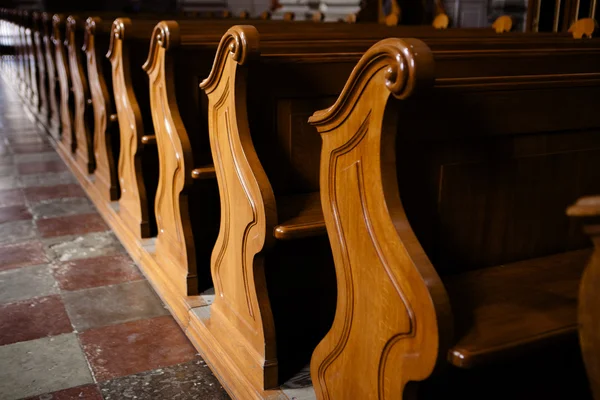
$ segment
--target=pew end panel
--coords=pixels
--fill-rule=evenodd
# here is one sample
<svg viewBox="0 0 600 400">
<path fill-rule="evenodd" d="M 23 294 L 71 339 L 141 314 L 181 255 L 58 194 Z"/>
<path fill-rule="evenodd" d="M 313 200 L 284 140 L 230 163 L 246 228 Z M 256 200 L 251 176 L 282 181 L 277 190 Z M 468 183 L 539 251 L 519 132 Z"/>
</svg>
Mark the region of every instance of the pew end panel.
<svg viewBox="0 0 600 400">
<path fill-rule="evenodd" d="M 55 61 L 56 53 L 52 39 L 52 34 L 53 30 L 52 23 L 52 15 L 47 13 L 42 13 L 43 33 L 44 55 L 46 61 L 47 81 L 47 90 L 49 114 L 49 121 L 48 130 L 57 143 L 61 143 L 61 115 L 59 107 L 61 99 L 60 84 Z"/>
<path fill-rule="evenodd" d="M 598 332 L 600 332 L 600 319 L 597 312 L 600 308 L 600 296 L 598 296 L 598 288 L 600 284 L 600 196 L 589 196 L 581 198 L 574 204 L 567 209 L 567 215 L 582 221 L 585 233 L 589 235 L 594 245 L 594 251 L 588 261 L 582 276 L 579 289 L 578 317 L 577 315 L 579 341 L 591 389 L 595 399 L 600 398 L 600 342 Z"/>
<path fill-rule="evenodd" d="M 258 388 L 276 387 L 278 382 L 274 324 L 266 288 L 264 252 L 274 244 L 274 238 L 268 234 L 277 224 L 275 199 L 268 179 L 255 152 L 250 135 L 245 101 L 246 85 L 244 64 L 259 54 L 259 32 L 252 26 L 234 26 L 221 39 L 210 75 L 199 85 L 207 94 L 209 102 L 209 133 L 221 203 L 221 224 L 211 260 L 211 270 L 215 288 L 215 301 L 211 307 L 211 323 L 218 327 L 230 326 L 235 333 L 230 340 L 223 340 L 230 354 L 244 359 L 249 380 Z M 244 350 L 235 350 L 236 346 Z"/>
<path fill-rule="evenodd" d="M 48 77 L 44 49 L 44 33 L 42 15 L 40 12 L 33 12 L 33 43 L 35 50 L 35 55 L 34 59 L 36 65 L 37 75 L 39 103 L 36 114 L 36 117 L 45 129 L 48 129 L 49 124 L 48 85 Z"/>
<path fill-rule="evenodd" d="M 140 102 L 148 103 L 146 113 L 150 114 L 147 76 L 139 71 L 143 61 L 134 56 L 140 51 L 134 48 L 140 44 L 131 40 L 133 24 L 130 18 L 117 18 L 113 24 L 107 58 L 111 61 L 113 90 L 120 137 L 120 148 L 117 172 L 120 187 L 119 214 L 138 238 L 147 238 L 156 235 L 156 222 L 154 216 L 154 197 L 158 180 L 158 157 L 155 145 L 146 146 L 142 145 L 142 138 L 153 125 L 145 123 Z M 150 27 L 148 42 L 152 31 Z"/>
<path fill-rule="evenodd" d="M 325 399 L 340 392 L 364 398 L 413 398 L 413 387 L 407 381 L 420 381 L 436 370 L 445 376 L 458 369 L 476 371 L 513 360 L 518 364 L 540 348 L 551 354 L 576 336 L 577 287 L 590 244 L 563 215 L 569 199 L 600 189 L 598 173 L 581 166 L 597 164 L 600 141 L 600 122 L 592 102 L 600 93 L 600 76 L 591 66 L 598 62 L 598 44 L 549 51 L 541 44 L 524 50 L 512 66 L 497 71 L 494 66 L 508 58 L 515 59 L 516 50 L 483 51 L 476 56 L 435 50 L 436 69 L 435 84 L 426 97 L 405 95 L 418 87 L 410 77 L 422 64 L 416 62 L 396 67 L 363 58 L 353 72 L 344 91 L 332 107 L 315 113 L 309 122 L 315 124 L 323 139 L 321 166 L 321 200 L 338 276 L 338 304 L 334 326 L 314 352 L 310 370 L 317 393 Z M 429 345 L 420 350 L 397 347 L 399 359 L 390 358 L 391 350 L 384 346 L 395 312 L 407 309 L 406 303 L 419 305 L 411 309 L 417 331 L 424 314 L 429 316 Z M 429 368 L 418 378 L 403 378 L 418 370 L 402 366 L 401 360 L 418 356 L 429 356 Z M 360 350 L 376 343 L 378 351 L 365 356 Z M 394 309 L 370 321 L 384 305 Z M 382 282 L 393 282 L 394 277 L 399 283 L 381 291 Z M 372 356 L 370 367 L 354 361 Z M 388 60 L 406 60 L 407 50 Z M 431 118 L 427 110 L 443 110 Z M 364 341 L 362 346 L 351 346 L 356 339 Z M 575 67 L 571 60 L 586 57 Z M 469 388 L 457 388 L 466 396 Z M 364 55 L 370 55 L 381 42 Z"/>
<path fill-rule="evenodd" d="M 386 121 L 383 114 L 390 95 L 405 99 L 421 87 L 430 85 L 433 78 L 433 59 L 428 47 L 418 40 L 382 40 L 370 49 L 358 63 L 341 95 L 332 107 L 311 117 L 310 122 L 316 126 L 323 139 L 321 162 L 321 201 L 335 261 L 338 284 L 338 299 L 333 327 L 316 349 L 311 360 L 311 375 L 319 398 L 401 398 L 410 381 L 421 381 L 429 377 L 439 360 L 445 356 L 452 333 L 451 311 L 448 298 L 442 283 L 410 228 L 400 201 L 394 169 L 379 169 L 374 161 L 381 154 L 382 164 L 394 163 L 393 134 L 377 137 Z M 351 265 L 369 265 L 364 271 L 352 270 Z"/>
<path fill-rule="evenodd" d="M 73 117 L 74 105 L 71 84 L 70 70 L 65 48 L 64 41 L 66 22 L 65 16 L 60 14 L 55 14 L 52 19 L 53 27 L 53 34 L 52 39 L 55 55 L 56 69 L 60 87 L 60 103 L 58 107 L 60 114 L 61 139 L 60 144 L 65 149 L 67 154 L 71 154 L 76 151 L 77 144 L 73 127 Z"/>
<path fill-rule="evenodd" d="M 88 174 L 92 174 L 95 169 L 95 162 L 93 136 L 92 128 L 94 115 L 87 78 L 84 72 L 81 59 L 85 24 L 78 16 L 71 15 L 67 18 L 66 25 L 66 36 L 65 41 L 68 51 L 67 55 L 68 59 L 74 110 L 73 117 L 73 133 L 76 143 L 76 147 L 74 155 L 77 165 Z"/>
<path fill-rule="evenodd" d="M 113 100 L 111 84 L 112 80 L 108 77 L 108 84 L 106 81 L 110 70 L 106 70 L 108 61 L 104 56 L 108 50 L 110 31 L 113 22 L 105 21 L 98 17 L 89 17 L 86 21 L 84 44 L 83 50 L 86 54 L 86 63 L 89 88 L 93 109 L 93 137 L 94 157 L 96 166 L 94 183 L 105 197 L 106 201 L 113 201 L 119 199 L 120 189 L 118 183 L 117 171 L 115 159 L 118 159 L 119 141 L 118 132 L 118 117 L 113 106 Z"/>
<path fill-rule="evenodd" d="M 189 211 L 188 197 L 193 181 L 191 173 L 194 163 L 190 141 L 176 102 L 174 66 L 170 57 L 179 40 L 179 32 L 177 23 L 173 21 L 163 21 L 157 24 L 152 34 L 148 58 L 143 66 L 149 77 L 149 88 L 152 117 L 159 157 L 159 177 L 155 203 L 155 212 L 158 231 L 156 242 L 156 257 L 158 262 L 172 279 L 182 294 L 193 295 L 198 294 L 200 285 L 207 287 L 212 286 L 212 282 L 199 282 L 196 252 Z"/>
</svg>

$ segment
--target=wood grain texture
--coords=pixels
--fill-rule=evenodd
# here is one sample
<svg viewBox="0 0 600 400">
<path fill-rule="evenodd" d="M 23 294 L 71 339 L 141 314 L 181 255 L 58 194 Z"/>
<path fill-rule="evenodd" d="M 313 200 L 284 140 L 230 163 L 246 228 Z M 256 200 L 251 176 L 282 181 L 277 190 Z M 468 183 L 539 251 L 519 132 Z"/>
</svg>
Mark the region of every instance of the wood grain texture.
<svg viewBox="0 0 600 400">
<path fill-rule="evenodd" d="M 113 100 L 106 83 L 103 66 L 106 50 L 108 33 L 103 31 L 102 19 L 98 17 L 89 17 L 86 21 L 86 26 L 84 44 L 84 50 L 86 54 L 86 64 L 90 95 L 92 100 L 94 122 L 93 127 L 94 153 L 96 167 L 95 172 L 95 184 L 99 185 L 101 193 L 105 194 L 107 200 L 112 201 L 119 199 L 119 190 L 116 164 L 113 152 L 114 145 L 113 141 L 118 141 L 118 137 L 112 137 L 118 133 L 118 123 L 117 116 L 113 111 Z M 105 36 L 104 44 L 105 48 L 101 50 L 101 40 L 96 38 L 101 35 Z"/>
<path fill-rule="evenodd" d="M 61 139 L 60 143 L 72 153 L 75 152 L 77 145 L 73 123 L 73 95 L 71 91 L 71 80 L 70 69 L 64 44 L 64 38 L 66 19 L 64 15 L 58 14 L 53 15 L 53 34 L 52 38 L 55 54 L 56 69 L 60 87 L 60 105 L 59 105 L 61 128 Z"/>
<path fill-rule="evenodd" d="M 600 399 L 600 319 L 597 314 L 600 307 L 600 297 L 597 292 L 600 282 L 600 197 L 596 196 L 581 197 L 574 205 L 567 209 L 568 216 L 579 218 L 583 222 L 585 231 L 590 237 L 594 245 L 594 250 L 585 267 L 581 280 L 579 288 L 578 323 L 579 341 L 589 380 L 594 399 Z"/>
<path fill-rule="evenodd" d="M 158 230 L 156 242 L 156 256 L 159 263 L 170 275 L 181 292 L 189 295 L 198 294 L 198 283 L 196 257 L 193 236 L 188 207 L 188 192 L 192 184 L 193 157 L 186 129 L 180 117 L 175 99 L 173 67 L 172 63 L 166 62 L 167 51 L 172 44 L 178 40 L 176 23 L 172 21 L 163 21 L 156 26 L 152 36 L 148 58 L 143 67 L 149 77 L 151 110 L 159 156 L 159 178 L 155 204 L 155 212 Z"/>
<path fill-rule="evenodd" d="M 95 169 L 95 161 L 93 139 L 93 133 L 90 129 L 90 122 L 93 117 L 93 111 L 87 78 L 84 72 L 82 62 L 82 46 L 84 30 L 83 28 L 84 22 L 79 17 L 71 15 L 67 19 L 66 36 L 65 41 L 67 45 L 69 69 L 73 94 L 74 109 L 73 120 L 73 128 L 76 144 L 75 158 L 82 169 L 89 174 L 93 173 Z"/>
<path fill-rule="evenodd" d="M 250 59 L 257 56 L 259 51 L 259 36 L 256 28 L 249 26 L 234 26 L 221 39 L 210 75 L 201 84 L 209 99 L 209 131 L 212 153 L 220 192 L 221 208 L 221 223 L 218 237 L 212 254 L 211 267 L 216 297 L 211 309 L 211 318 L 231 327 L 238 335 L 238 346 L 249 349 L 248 353 L 254 354 L 253 366 L 249 364 L 247 374 L 256 387 L 270 388 L 277 385 L 277 368 L 274 324 L 267 291 L 264 267 L 264 252 L 275 243 L 270 233 L 277 223 L 275 199 L 272 189 L 254 148 L 249 130 L 246 106 L 246 73 L 244 64 Z"/>
<path fill-rule="evenodd" d="M 311 363 L 312 380 L 319 398 L 401 399 L 409 381 L 421 381 L 429 377 L 438 361 L 444 357 L 448 346 L 447 339 L 453 335 L 449 302 L 442 283 L 411 229 L 401 205 L 394 167 L 393 133 L 383 128 L 386 105 L 391 95 L 405 99 L 421 87 L 431 85 L 433 80 L 433 58 L 427 46 L 418 40 L 387 39 L 378 43 L 368 50 L 358 63 L 341 95 L 331 108 L 314 114 L 309 121 L 316 126 L 323 139 L 321 158 L 321 201 L 335 261 L 338 284 L 338 298 L 336 315 L 332 328 L 314 351 Z"/>
<path fill-rule="evenodd" d="M 149 90 L 135 85 L 131 73 L 140 74 L 141 65 L 132 64 L 130 56 L 128 33 L 132 26 L 132 21 L 127 18 L 118 18 L 113 23 L 109 48 L 107 55 L 112 65 L 112 80 L 115 104 L 119 121 L 120 143 L 120 148 L 117 172 L 121 191 L 119 201 L 120 213 L 137 237 L 144 238 L 150 237 L 152 233 L 150 220 L 154 214 L 154 206 L 151 202 L 144 183 L 144 173 L 150 174 L 142 169 L 143 164 L 144 150 L 140 139 L 145 135 L 144 123 L 136 95 L 136 91 Z"/>
</svg>

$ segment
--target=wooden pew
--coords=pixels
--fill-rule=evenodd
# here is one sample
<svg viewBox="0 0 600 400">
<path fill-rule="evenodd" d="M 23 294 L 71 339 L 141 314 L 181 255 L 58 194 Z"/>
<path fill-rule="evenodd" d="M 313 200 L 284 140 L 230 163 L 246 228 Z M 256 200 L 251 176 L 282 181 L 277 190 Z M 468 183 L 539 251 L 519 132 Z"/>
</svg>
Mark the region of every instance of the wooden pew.
<svg viewBox="0 0 600 400">
<path fill-rule="evenodd" d="M 28 87 L 27 102 L 31 111 L 35 116 L 39 112 L 40 98 L 38 83 L 38 76 L 36 58 L 37 51 L 35 47 L 34 38 L 34 25 L 31 12 L 27 11 L 23 11 L 23 30 L 25 50 L 25 58 L 27 74 L 28 74 L 26 79 Z"/>
<path fill-rule="evenodd" d="M 268 292 L 258 279 L 270 260 L 287 268 L 285 253 L 300 244 L 295 245 L 290 241 L 317 235 L 323 230 L 323 219 L 319 214 L 318 189 L 318 140 L 309 138 L 310 129 L 300 122 L 310 109 L 338 94 L 343 86 L 340 77 L 352 70 L 358 58 L 351 60 L 367 42 L 366 36 L 343 47 L 340 40 L 335 40 L 337 53 L 331 53 L 319 59 L 315 52 L 325 51 L 326 41 L 309 50 L 300 50 L 310 36 L 305 33 L 293 42 L 293 33 L 279 34 L 280 42 L 261 40 L 260 50 L 250 31 L 230 32 L 222 42 L 221 49 L 232 48 L 231 58 L 227 50 L 218 51 L 211 77 L 200 86 L 208 93 L 211 146 L 221 193 L 221 230 L 213 253 L 212 270 L 216 296 L 211 312 L 211 327 L 217 327 L 220 319 L 233 324 L 247 341 L 252 336 L 244 326 L 252 325 L 255 331 L 263 333 L 265 342 L 256 341 L 245 345 L 252 348 L 250 355 L 273 349 L 273 317 L 269 315 L 268 302 L 276 306 L 285 302 L 273 295 L 271 284 Z M 442 62 L 440 70 L 461 71 L 465 78 L 481 69 L 493 75 L 505 70 L 512 74 L 525 64 L 541 75 L 552 69 L 538 61 L 549 50 L 567 48 L 561 55 L 569 54 L 569 46 L 584 46 L 564 36 L 494 35 L 481 39 L 453 36 L 458 32 L 438 33 L 410 28 L 397 28 L 398 36 L 412 34 L 425 40 L 438 52 Z M 500 54 L 508 60 L 510 51 L 522 55 L 532 51 L 537 56 L 513 66 L 505 62 L 501 57 L 482 60 L 472 54 Z M 589 60 L 578 59 L 582 65 L 595 65 L 591 55 Z M 244 270 L 254 271 L 253 280 L 245 278 Z M 244 339 L 234 338 L 238 350 Z M 254 61 L 251 55 L 260 51 L 260 58 Z M 590 49 L 573 52 L 579 57 Z M 252 248 L 247 242 L 246 237 L 252 237 Z M 244 297 L 244 290 L 250 292 L 252 297 Z M 564 74 L 570 69 L 562 63 Z M 341 29 L 337 34 L 348 35 Z M 477 63 L 465 61 L 474 58 Z M 358 370 L 362 364 L 355 363 Z"/>
<path fill-rule="evenodd" d="M 330 257 L 318 195 L 318 166 L 319 142 L 303 121 L 314 108 L 322 107 L 342 90 L 345 72 L 349 73 L 362 52 L 379 38 L 402 32 L 434 37 L 455 45 L 483 34 L 497 39 L 492 30 L 439 32 L 430 27 L 392 28 L 376 25 L 363 26 L 306 24 L 300 25 L 261 24 L 260 58 L 246 67 L 237 64 L 258 54 L 255 32 L 230 30 L 221 42 L 210 77 L 201 84 L 209 99 L 208 116 L 211 147 L 221 194 L 221 227 L 212 256 L 211 267 L 216 299 L 212 307 L 210 325 L 215 337 L 230 337 L 223 344 L 241 365 L 250 363 L 248 378 L 257 387 L 273 387 L 287 362 L 297 366 L 311 351 L 330 325 L 333 306 L 325 306 L 335 293 L 323 289 L 333 275 Z M 303 290 L 320 293 L 323 307 L 314 307 L 320 316 L 309 315 L 310 301 L 296 307 L 305 313 L 286 313 L 286 307 L 293 307 Z M 207 49 L 211 39 L 198 34 L 184 43 L 192 49 Z M 178 34 L 175 26 L 170 25 L 161 31 Z M 304 248 L 320 249 L 306 254 Z M 304 331 L 294 330 L 293 326 L 303 326 Z M 168 49 L 173 49 L 173 42 L 168 42 Z M 249 128 L 258 136 L 250 136 Z M 233 49 L 229 58 L 228 45 Z"/>
<path fill-rule="evenodd" d="M 83 55 L 82 50 L 85 28 L 85 20 L 79 16 L 69 15 L 66 22 L 66 28 L 65 45 L 67 45 L 69 70 L 71 82 L 74 108 L 73 115 L 73 134 L 75 150 L 74 157 L 79 168 L 87 174 L 92 174 L 95 169 L 94 140 L 93 136 L 94 114 L 87 77 L 81 59 Z"/>
<path fill-rule="evenodd" d="M 100 17 L 89 17 L 86 21 L 84 44 L 84 50 L 87 58 L 86 67 L 89 86 L 89 93 L 93 108 L 93 141 L 95 164 L 95 179 L 94 183 L 106 201 L 114 201 L 120 197 L 120 191 L 117 173 L 117 165 L 115 161 L 119 159 L 119 126 L 114 101 L 111 68 L 111 64 L 106 57 L 112 32 L 113 18 L 104 19 Z"/>
<path fill-rule="evenodd" d="M 42 15 L 42 26 L 43 38 L 44 56 L 46 61 L 47 85 L 48 112 L 49 112 L 47 129 L 58 144 L 61 139 L 61 114 L 59 106 L 61 101 L 61 96 L 60 85 L 56 63 L 56 50 L 52 39 L 53 31 L 53 16 L 45 11 Z"/>
<path fill-rule="evenodd" d="M 156 222 L 154 214 L 154 201 L 158 179 L 158 155 L 155 144 L 150 107 L 148 77 L 140 70 L 146 58 L 152 32 L 155 25 L 155 21 L 133 20 L 126 18 L 119 18 L 114 21 L 107 56 L 111 63 L 115 107 L 118 115 L 121 146 L 118 163 L 118 174 L 121 193 L 119 201 L 119 214 L 138 238 L 147 238 L 156 235 Z"/>
<path fill-rule="evenodd" d="M 581 198 L 573 205 L 567 209 L 567 215 L 580 219 L 584 225 L 584 232 L 589 235 L 594 246 L 594 251 L 583 272 L 579 288 L 578 323 L 579 341 L 589 380 L 594 399 L 600 399 L 600 339 L 598 333 L 600 329 L 600 318 L 598 318 L 598 312 L 600 305 L 597 289 L 600 278 L 600 253 L 599 249 L 600 227 L 598 223 L 600 215 L 600 198 L 596 196 L 587 196 Z"/>
<path fill-rule="evenodd" d="M 76 149 L 76 142 L 73 117 L 74 113 L 74 101 L 71 88 L 72 86 L 71 81 L 70 66 L 67 57 L 67 52 L 65 44 L 66 17 L 61 14 L 55 14 L 52 18 L 53 27 L 52 40 L 55 53 L 54 59 L 60 88 L 60 103 L 58 108 L 60 113 L 60 140 L 59 144 L 65 151 L 68 154 L 74 153 Z"/>
<path fill-rule="evenodd" d="M 46 130 L 49 126 L 50 118 L 50 113 L 48 89 L 48 75 L 46 63 L 44 36 L 43 15 L 39 12 L 35 12 L 32 14 L 33 26 L 33 41 L 35 52 L 35 63 L 37 74 L 38 98 L 38 106 L 36 116 L 38 120 Z"/>
<path fill-rule="evenodd" d="M 356 65 L 342 93 L 331 107 L 315 113 L 309 121 L 321 134 L 320 197 L 336 268 L 338 296 L 334 325 L 312 355 L 311 377 L 319 398 L 411 398 L 425 387 L 438 396 L 451 396 L 451 389 L 460 392 L 461 398 L 587 398 L 585 381 L 573 371 L 577 385 L 569 385 L 565 374 L 578 368 L 572 351 L 565 354 L 571 361 L 565 366 L 558 354 L 576 334 L 577 290 L 582 268 L 589 254 L 589 242 L 564 215 L 565 206 L 579 195 L 600 190 L 597 168 L 580 168 L 598 164 L 600 122 L 595 103 L 600 93 L 600 42 L 524 37 L 521 43 L 484 42 L 463 51 L 442 51 L 434 42 L 413 40 L 387 39 L 370 48 Z M 526 378 L 527 390 L 515 392 L 513 369 Z M 476 375 L 500 365 L 501 381 L 492 374 Z M 459 383 L 466 376 L 480 376 L 466 385 Z M 540 362 L 533 369 L 528 354 Z M 434 369 L 440 373 L 431 385 Z M 428 380 L 420 387 L 413 383 Z"/>
</svg>

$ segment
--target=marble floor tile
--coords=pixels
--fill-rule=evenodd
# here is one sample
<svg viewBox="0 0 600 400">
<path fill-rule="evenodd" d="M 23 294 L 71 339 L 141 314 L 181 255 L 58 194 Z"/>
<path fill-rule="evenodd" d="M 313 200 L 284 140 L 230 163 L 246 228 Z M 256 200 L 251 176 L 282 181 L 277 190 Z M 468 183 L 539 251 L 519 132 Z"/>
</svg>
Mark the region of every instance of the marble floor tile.
<svg viewBox="0 0 600 400">
<path fill-rule="evenodd" d="M 28 134 L 24 132 L 20 135 L 13 137 L 9 137 L 4 141 L 9 145 L 31 144 L 34 143 L 49 143 L 48 138 L 39 134 L 37 130 Z"/>
<path fill-rule="evenodd" d="M 169 313 L 146 281 L 135 281 L 109 286 L 105 286 L 69 292 L 62 292 L 63 300 L 71 321 L 76 330 L 80 332 L 90 329 L 142 319 L 165 315 Z"/>
<path fill-rule="evenodd" d="M 27 200 L 31 203 L 39 202 L 45 200 L 78 197 L 86 197 L 85 193 L 78 184 L 62 184 L 60 185 L 51 186 L 31 187 L 23 188 L 22 190 Z"/>
<path fill-rule="evenodd" d="M 63 172 L 49 173 L 36 174 L 24 175 L 19 176 L 18 182 L 20 182 L 20 186 L 25 188 L 28 187 L 52 186 L 67 184 L 73 184 L 77 182 L 75 178 L 68 170 Z"/>
<path fill-rule="evenodd" d="M 68 170 L 66 166 L 61 160 L 52 160 L 50 161 L 45 161 L 26 163 L 21 163 L 17 164 L 17 169 L 18 173 L 22 175 L 55 172 L 60 172 Z"/>
<path fill-rule="evenodd" d="M 15 144 L 10 146 L 12 150 L 15 154 L 32 153 L 36 153 L 52 151 L 53 147 L 48 143 L 28 143 L 24 144 Z"/>
<path fill-rule="evenodd" d="M 22 267 L 26 266 L 43 264 L 48 262 L 42 243 L 38 240 L 33 241 L 3 245 L 0 246 L 0 271 Z"/>
<path fill-rule="evenodd" d="M 92 384 L 61 390 L 56 392 L 43 394 L 42 395 L 30 397 L 23 400 L 103 400 L 102 396 L 99 389 L 97 385 Z"/>
<path fill-rule="evenodd" d="M 53 268 L 53 272 L 61 290 L 66 290 L 70 291 L 117 284 L 131 281 L 143 279 L 143 276 L 129 256 L 125 254 L 106 256 L 92 258 L 88 258 L 59 263 Z"/>
<path fill-rule="evenodd" d="M 101 381 L 166 367 L 194 360 L 198 357 L 194 348 L 171 316 L 165 316 L 95 329 L 80 334 L 80 339 L 96 380 Z"/>
<path fill-rule="evenodd" d="M 30 210 L 36 219 L 44 219 L 81 214 L 88 214 L 97 212 L 95 206 L 85 197 L 75 197 L 73 198 L 65 198 L 48 200 L 37 203 L 30 206 Z"/>
<path fill-rule="evenodd" d="M 4 155 L 0 155 L 0 165 L 5 166 L 11 166 L 15 164 L 14 155 L 10 154 L 6 154 Z"/>
<path fill-rule="evenodd" d="M 0 177 L 0 190 L 14 189 L 22 187 L 21 186 L 21 182 L 17 176 L 15 175 L 11 175 L 13 176 L 4 176 Z"/>
<path fill-rule="evenodd" d="M 61 160 L 60 156 L 53 150 L 51 150 L 44 152 L 40 153 L 28 154 L 16 154 L 13 156 L 15 164 L 22 163 L 37 162 L 46 161 Z"/>
<path fill-rule="evenodd" d="M 15 206 L 0 207 L 0 224 L 8 222 L 12 222 L 22 220 L 27 220 L 33 218 L 27 206 L 23 205 L 13 205 Z"/>
<path fill-rule="evenodd" d="M 209 400 L 226 400 L 230 398 L 203 360 L 198 359 L 189 362 L 123 377 L 100 383 L 101 392 L 105 400 L 124 400 L 128 399 L 147 400 L 166 399 L 189 400 L 204 399 Z"/>
<path fill-rule="evenodd" d="M 33 220 L 24 220 L 0 224 L 0 244 L 5 244 L 26 241 L 34 239 L 38 237 L 38 232 Z"/>
<path fill-rule="evenodd" d="M 17 189 L 0 190 L 0 207 L 2 207 L 25 204 L 25 198 L 24 194 L 22 190 L 17 188 Z"/>
<path fill-rule="evenodd" d="M 36 224 L 39 232 L 42 237 L 53 237 L 71 235 L 81 235 L 89 233 L 107 231 L 110 229 L 99 214 L 95 213 L 91 214 L 75 215 L 60 217 L 36 220 Z"/>
<path fill-rule="evenodd" d="M 43 242 L 46 254 L 50 260 L 55 262 L 66 261 L 83 258 L 89 258 L 107 255 L 111 255 L 125 252 L 124 248 L 112 232 L 100 232 L 91 234 L 66 237 L 59 237 L 44 239 Z"/>
<path fill-rule="evenodd" d="M 17 168 L 12 164 L 4 165 L 0 164 L 0 176 L 12 176 L 16 174 L 17 172 Z"/>
<path fill-rule="evenodd" d="M 59 292 L 58 286 L 48 265 L 40 265 L 36 266 L 31 266 L 8 270 L 0 272 L 0 303 L 7 303 L 55 294 Z"/>
<path fill-rule="evenodd" d="M 75 334 L 71 333 L 13 344 L 0 347 L 0 399 L 19 399 L 56 391 L 67 388 L 94 383 L 85 358 Z"/>
<path fill-rule="evenodd" d="M 48 336 L 54 336 L 65 333 L 71 333 L 73 329 L 59 294 L 45 297 L 40 297 L 33 299 L 12 303 L 4 304 L 0 304 L 0 346 L 18 342 L 37 339 Z"/>
</svg>

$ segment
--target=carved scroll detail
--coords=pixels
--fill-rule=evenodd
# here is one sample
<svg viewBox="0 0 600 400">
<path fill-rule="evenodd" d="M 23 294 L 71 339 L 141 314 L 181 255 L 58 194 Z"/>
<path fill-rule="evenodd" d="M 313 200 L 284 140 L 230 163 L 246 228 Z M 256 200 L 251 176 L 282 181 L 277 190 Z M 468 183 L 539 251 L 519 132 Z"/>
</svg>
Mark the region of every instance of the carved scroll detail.
<svg viewBox="0 0 600 400">
<path fill-rule="evenodd" d="M 77 25 L 81 23 L 76 17 L 69 16 L 67 20 L 66 41 L 68 45 L 68 50 L 69 68 L 71 75 L 71 81 L 74 99 L 74 109 L 73 128 L 77 145 L 76 150 L 76 160 L 83 170 L 90 174 L 94 172 L 95 166 L 92 135 L 87 126 L 87 113 L 93 112 L 87 102 L 90 97 L 88 84 L 81 65 L 80 49 L 77 45 L 76 35 Z"/>
<path fill-rule="evenodd" d="M 189 295 L 196 294 L 198 290 L 196 256 L 188 208 L 188 191 L 191 185 L 191 171 L 193 167 L 192 151 L 187 134 L 179 113 L 175 99 L 173 67 L 171 60 L 167 60 L 167 48 L 178 43 L 178 24 L 173 21 L 162 21 L 153 30 L 148 59 L 142 68 L 148 73 L 150 80 L 150 96 L 152 116 L 159 155 L 159 179 L 155 204 L 155 210 L 158 228 L 158 235 L 156 243 L 156 256 L 170 272 L 174 276 L 180 277 L 176 283 L 180 289 Z"/>
<path fill-rule="evenodd" d="M 235 328 L 244 340 L 241 344 L 253 355 L 256 366 L 249 367 L 252 380 L 262 387 L 274 387 L 277 383 L 277 371 L 274 324 L 267 292 L 264 268 L 264 255 L 273 244 L 272 230 L 277 224 L 276 206 L 273 191 L 253 146 L 249 128 L 246 105 L 246 69 L 240 66 L 259 54 L 259 35 L 253 26 L 233 26 L 221 39 L 210 75 L 199 86 L 207 92 L 209 103 L 209 134 L 221 200 L 221 224 L 211 261 L 211 266 L 216 296 L 211 317 Z"/>
<path fill-rule="evenodd" d="M 76 150 L 77 143 L 74 137 L 72 112 L 70 106 L 70 98 L 72 95 L 70 92 L 71 80 L 63 40 L 61 34 L 61 30 L 64 24 L 64 16 L 56 14 L 53 18 L 53 36 L 52 40 L 54 45 L 57 74 L 59 79 L 60 89 L 60 102 L 61 138 L 61 142 L 65 148 L 72 152 Z"/>
<path fill-rule="evenodd" d="M 425 380 L 432 373 L 439 360 L 445 356 L 452 329 L 448 299 L 441 281 L 411 229 L 402 206 L 396 177 L 395 150 L 396 116 L 387 106 L 391 95 L 404 100 L 418 87 L 432 85 L 433 61 L 429 49 L 419 40 L 385 39 L 369 49 L 357 64 L 336 103 L 329 109 L 317 112 L 309 120 L 316 125 L 323 138 L 321 165 L 321 196 L 326 224 L 334 256 L 338 286 L 338 298 L 335 318 L 331 330 L 316 348 L 311 361 L 311 372 L 317 396 L 322 399 L 347 398 L 382 399 L 402 399 L 408 382 Z"/>
<path fill-rule="evenodd" d="M 116 121 L 108 121 L 108 114 L 112 108 L 112 102 L 104 79 L 101 62 L 95 45 L 96 31 L 101 19 L 89 17 L 86 22 L 86 31 L 84 43 L 84 50 L 86 54 L 90 94 L 93 103 L 94 127 L 93 137 L 96 168 L 95 173 L 96 179 L 95 183 L 107 200 L 112 201 L 118 199 L 118 186 L 112 150 L 112 139 L 111 135 L 116 129 Z"/>
<path fill-rule="evenodd" d="M 121 217 L 125 219 L 140 238 L 150 237 L 149 217 L 150 207 L 143 179 L 141 138 L 145 133 L 140 109 L 133 88 L 131 76 L 129 53 L 125 36 L 127 31 L 131 26 L 131 20 L 126 18 L 118 18 L 113 23 L 109 48 L 107 55 L 112 64 L 113 89 L 116 108 L 119 122 L 120 140 L 120 150 L 118 164 L 118 175 L 121 192 L 119 201 Z"/>
</svg>

